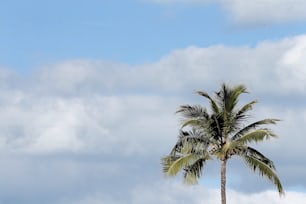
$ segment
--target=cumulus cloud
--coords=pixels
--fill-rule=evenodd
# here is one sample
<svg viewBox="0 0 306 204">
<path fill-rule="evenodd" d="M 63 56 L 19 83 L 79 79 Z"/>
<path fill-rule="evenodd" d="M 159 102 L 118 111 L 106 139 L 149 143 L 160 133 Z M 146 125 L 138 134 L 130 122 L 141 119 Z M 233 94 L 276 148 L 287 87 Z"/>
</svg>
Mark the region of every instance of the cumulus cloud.
<svg viewBox="0 0 306 204">
<path fill-rule="evenodd" d="M 220 3 L 230 12 L 231 16 L 236 23 L 247 24 L 260 24 L 281 23 L 295 21 L 306 21 L 306 2 L 302 0 L 256 0 L 248 2 L 241 0 L 221 0 Z"/>
<path fill-rule="evenodd" d="M 251 88 L 255 87 L 257 92 L 266 93 L 288 94 L 291 93 L 301 94 L 305 93 L 306 86 L 304 82 L 306 78 L 305 70 L 303 65 L 306 60 L 302 57 L 305 52 L 304 46 L 306 42 L 305 36 L 297 36 L 297 37 L 285 39 L 280 41 L 268 41 L 260 43 L 254 47 L 236 47 L 214 46 L 205 48 L 191 47 L 185 49 L 177 50 L 166 56 L 159 62 L 153 65 L 161 74 L 154 79 L 162 81 L 158 84 L 164 88 L 181 90 L 186 88 L 212 87 L 209 85 L 222 81 L 229 81 L 245 83 Z"/>
<path fill-rule="evenodd" d="M 306 21 L 306 5 L 305 1 L 301 0 L 256 0 L 252 1 L 236 0 L 219 0 L 215 1 L 203 0 L 196 0 L 192 1 L 182 0 L 150 0 L 153 2 L 165 4 L 174 3 L 199 4 L 218 3 L 222 7 L 229 13 L 231 20 L 236 23 L 240 24 L 249 25 L 262 25 L 274 23 L 283 23 L 295 21 Z"/>
<path fill-rule="evenodd" d="M 304 82 L 306 78 L 304 66 L 305 62 L 304 56 L 306 51 L 306 37 L 303 35 L 276 41 L 266 41 L 259 43 L 253 47 L 246 46 L 236 47 L 231 47 L 220 45 L 202 48 L 198 47 L 191 47 L 175 50 L 154 63 L 130 66 L 113 63 L 108 63 L 97 61 L 76 60 L 48 66 L 36 73 L 28 84 L 29 87 L 27 91 L 33 94 L 43 95 L 44 93 L 63 96 L 84 95 L 94 93 L 105 95 L 129 93 L 130 94 L 136 94 L 145 92 L 154 93 L 165 93 L 172 92 L 174 94 L 200 88 L 205 86 L 212 90 L 216 87 L 211 85 L 221 81 L 229 81 L 246 83 L 251 89 L 256 88 L 256 92 L 269 94 L 277 92 L 277 94 L 300 94 L 305 92 L 306 86 Z"/>
<path fill-rule="evenodd" d="M 11 152 L 42 153 L 63 152 L 70 151 L 74 152 L 109 153 L 113 151 L 113 149 L 120 148 L 119 153 L 126 154 L 138 152 L 145 152 L 149 151 L 148 147 L 144 148 L 143 144 L 152 139 L 151 148 L 159 144 L 154 139 L 154 135 L 161 135 L 160 131 L 155 127 L 163 127 L 164 134 L 172 133 L 170 127 L 174 127 L 176 123 L 173 117 L 174 110 L 166 112 L 167 108 L 171 108 L 165 103 L 170 102 L 158 96 L 142 96 L 138 95 L 120 96 L 112 96 L 92 95 L 88 97 L 75 97 L 70 98 L 52 97 L 46 97 L 30 96 L 26 93 L 22 93 L 17 103 L 4 105 L 0 108 L 2 113 L 0 117 L 3 121 L 0 125 L 2 132 L 0 144 L 3 150 Z"/>
<path fill-rule="evenodd" d="M 243 83 L 258 95 L 265 96 L 271 101 L 275 97 L 280 97 L 284 100 L 288 100 L 288 96 L 296 95 L 303 98 L 306 90 L 306 74 L 304 69 L 306 49 L 306 36 L 298 36 L 277 41 L 268 41 L 260 43 L 254 47 L 228 47 L 220 45 L 205 48 L 191 47 L 184 49 L 176 50 L 154 63 L 132 66 L 106 62 L 81 60 L 69 61 L 43 67 L 27 79 L 18 80 L 17 76 L 6 71 L 0 73 L 3 79 L 2 91 L 0 95 L 1 120 L 4 121 L 0 124 L 3 133 L 0 142 L 2 149 L 6 151 L 49 152 L 74 151 L 111 152 L 115 146 L 126 144 L 122 150 L 132 153 L 146 151 L 145 144 L 156 145 L 162 140 L 161 132 L 168 135 L 175 134 L 176 124 L 173 113 L 178 105 L 184 102 L 182 95 L 203 88 L 208 91 L 213 91 L 220 82 Z M 156 127 L 163 127 L 161 131 Z M 128 137 L 125 132 L 130 132 Z M 9 83 L 15 80 L 14 84 Z"/>
<path fill-rule="evenodd" d="M 77 203 L 74 196 L 78 195 L 78 203 L 142 203 L 156 197 L 162 203 L 179 203 L 176 196 L 183 200 L 193 199 L 192 203 L 202 203 L 202 197 L 194 197 L 199 191 L 211 199 L 210 203 L 216 203 L 219 196 L 214 191 L 196 187 L 175 187 L 164 184 L 159 162 L 159 158 L 168 152 L 175 141 L 179 125 L 178 119 L 174 113 L 179 105 L 187 103 L 202 103 L 201 98 L 195 97 L 192 92 L 201 89 L 213 93 L 222 81 L 233 83 L 244 83 L 252 92 L 242 100 L 255 99 L 260 101 L 254 112 L 254 118 L 276 117 L 284 120 L 274 128 L 280 138 L 264 145 L 259 146 L 259 150 L 274 160 L 285 187 L 304 186 L 301 182 L 305 177 L 304 146 L 303 128 L 306 120 L 305 97 L 305 65 L 306 36 L 297 36 L 281 40 L 262 42 L 253 47 L 230 47 L 219 45 L 204 48 L 192 47 L 173 51 L 156 62 L 133 66 L 101 61 L 79 60 L 67 61 L 45 66 L 26 77 L 21 77 L 7 70 L 0 70 L 1 83 L 0 88 L 0 123 L 1 135 L 0 140 L 1 154 L 0 185 L 2 202 L 21 203 L 46 203 L 35 198 L 38 190 L 42 199 L 48 195 L 51 203 Z M 252 194 L 257 201 L 263 199 L 278 203 L 291 203 L 298 199 L 304 199 L 304 194 L 290 192 L 284 200 L 278 200 L 277 196 L 266 190 L 271 188 L 271 184 L 255 176 L 237 160 L 233 160 L 229 168 L 229 189 L 234 190 L 228 195 L 232 203 L 243 203 Z M 208 180 L 208 184 L 218 176 L 219 166 L 213 162 L 205 171 L 204 181 Z M 12 192 L 18 192 L 21 196 L 13 196 Z"/>
</svg>

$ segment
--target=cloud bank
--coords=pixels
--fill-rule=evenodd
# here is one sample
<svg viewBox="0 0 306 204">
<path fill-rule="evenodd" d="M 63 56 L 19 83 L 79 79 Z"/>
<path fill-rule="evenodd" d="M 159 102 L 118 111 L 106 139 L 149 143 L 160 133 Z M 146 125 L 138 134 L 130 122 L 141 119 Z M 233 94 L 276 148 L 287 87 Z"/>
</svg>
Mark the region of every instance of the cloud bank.
<svg viewBox="0 0 306 204">
<path fill-rule="evenodd" d="M 164 181 L 159 162 L 159 158 L 168 152 L 175 141 L 179 125 L 178 118 L 174 113 L 179 105 L 187 103 L 202 103 L 201 98 L 195 96 L 192 92 L 200 89 L 211 93 L 218 88 L 221 82 L 244 83 L 252 94 L 243 97 L 242 101 L 257 99 L 261 102 L 255 107 L 254 118 L 276 117 L 283 120 L 279 125 L 273 128 L 281 138 L 258 147 L 274 161 L 285 188 L 294 189 L 300 187 L 304 188 L 306 165 L 301 155 L 305 155 L 303 129 L 306 118 L 306 84 L 306 73 L 304 68 L 306 49 L 306 36 L 297 36 L 276 41 L 261 42 L 254 47 L 230 47 L 219 45 L 204 48 L 192 47 L 173 51 L 156 62 L 131 66 L 111 62 L 84 60 L 71 60 L 43 66 L 27 77 L 23 77 L 2 68 L 0 72 L 0 121 L 1 136 L 0 203 L 109 203 L 130 203 L 134 204 L 159 200 L 160 203 L 183 203 L 187 200 L 194 204 L 203 203 L 203 198 L 194 195 L 206 195 L 210 200 L 205 202 L 215 203 L 219 201 L 218 191 L 205 189 L 209 186 L 218 187 L 218 163 L 208 165 L 203 178 L 203 186 L 186 188 L 178 184 L 177 180 Z M 235 203 L 249 203 L 249 197 L 256 203 L 268 200 L 272 203 L 298 203 L 305 198 L 305 194 L 289 191 L 286 198 L 281 199 L 269 190 L 272 186 L 264 180 L 255 176 L 237 160 L 233 160 L 229 168 L 229 201 Z"/>
</svg>

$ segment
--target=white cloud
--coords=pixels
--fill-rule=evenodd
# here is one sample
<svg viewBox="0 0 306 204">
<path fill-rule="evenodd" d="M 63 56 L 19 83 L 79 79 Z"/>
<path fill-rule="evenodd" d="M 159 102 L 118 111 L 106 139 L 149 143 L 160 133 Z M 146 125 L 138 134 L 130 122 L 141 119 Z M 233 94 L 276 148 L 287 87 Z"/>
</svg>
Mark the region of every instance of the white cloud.
<svg viewBox="0 0 306 204">
<path fill-rule="evenodd" d="M 44 195 L 48 192 L 54 192 L 52 199 L 69 203 L 75 194 L 79 195 L 79 203 L 119 203 L 124 201 L 115 199 L 121 192 L 130 203 L 142 203 L 156 197 L 160 203 L 179 203 L 177 198 L 190 200 L 194 203 L 202 203 L 202 197 L 195 197 L 193 193 L 202 193 L 211 199 L 211 203 L 219 202 L 219 194 L 214 191 L 196 187 L 187 189 L 178 185 L 162 187 L 157 185 L 144 187 L 143 183 L 159 182 L 163 179 L 159 162 L 159 158 L 168 152 L 175 141 L 178 128 L 178 118 L 174 113 L 178 105 L 186 103 L 202 103 L 201 98 L 193 96 L 192 90 L 202 89 L 211 93 L 218 88 L 220 82 L 244 83 L 252 92 L 242 100 L 257 98 L 261 102 L 255 107 L 254 118 L 276 117 L 283 120 L 275 129 L 280 138 L 263 146 L 259 146 L 260 150 L 275 161 L 282 180 L 285 186 L 293 187 L 305 185 L 301 181 L 306 179 L 304 174 L 306 165 L 302 157 L 305 153 L 303 131 L 306 115 L 304 104 L 306 100 L 306 75 L 304 69 L 306 50 L 306 36 L 298 36 L 277 41 L 268 41 L 260 43 L 254 47 L 228 47 L 220 45 L 203 48 L 193 47 L 173 51 L 155 63 L 132 66 L 97 61 L 75 60 L 46 66 L 26 78 L 21 78 L 6 70 L 0 72 L 0 76 L 3 82 L 0 86 L 0 131 L 1 165 L 0 178 L 6 178 L 2 185 L 10 182 L 9 189 L 15 189 L 31 202 L 37 189 Z M 250 196 L 254 202 L 264 199 L 272 203 L 288 203 L 297 199 L 304 199 L 304 194 L 289 192 L 284 200 L 279 200 L 276 194 L 269 192 L 251 194 L 246 192 L 259 192 L 273 186 L 244 171 L 240 164 L 233 162 L 229 170 L 229 187 L 236 190 L 229 193 L 229 200 L 233 203 L 247 203 Z M 217 167 L 213 165 L 205 171 L 204 180 L 214 178 Z M 60 191 L 59 185 L 71 190 L 66 198 Z M 0 196 L 9 199 L 11 195 L 5 190 Z M 22 191 L 23 186 L 34 186 L 33 190 Z M 91 187 L 76 191 L 75 186 Z M 61 159 L 65 154 L 69 159 Z M 11 180 L 15 174 L 20 176 Z M 100 189 L 107 192 L 100 193 Z M 142 193 L 137 196 L 138 190 Z"/>
<path fill-rule="evenodd" d="M 89 97 L 68 98 L 48 97 L 39 98 L 30 96 L 23 92 L 24 99 L 19 99 L 19 103 L 11 104 L 6 104 L 0 108 L 2 113 L 0 117 L 3 121 L 0 125 L 3 131 L 0 143 L 2 150 L 15 152 L 22 151 L 35 153 L 70 152 L 100 152 L 108 153 L 112 152 L 114 148 L 120 148 L 123 155 L 138 152 L 145 152 L 149 151 L 148 147 L 144 148 L 144 145 L 151 140 L 151 149 L 158 145 L 158 140 L 154 142 L 154 134 L 160 135 L 160 131 L 154 127 L 158 126 L 163 128 L 163 133 L 167 134 L 176 123 L 173 117 L 174 108 L 167 113 L 165 109 L 169 107 L 166 103 L 171 101 L 167 101 L 157 96 L 142 96 L 138 95 L 120 96 L 110 96 L 92 95 Z M 23 104 L 28 100 L 32 104 Z"/>
<path fill-rule="evenodd" d="M 45 93 L 63 96 L 83 96 L 95 93 L 105 95 L 128 93 L 130 94 L 144 92 L 157 93 L 173 91 L 174 94 L 204 87 L 215 88 L 215 86 L 210 86 L 222 81 L 232 81 L 236 83 L 243 82 L 252 89 L 255 87 L 257 92 L 264 93 L 272 93 L 283 94 L 294 93 L 299 94 L 304 93 L 306 86 L 304 82 L 306 78 L 304 66 L 306 60 L 302 57 L 306 54 L 306 39 L 305 35 L 301 35 L 276 41 L 266 41 L 258 43 L 255 47 L 244 46 L 238 47 L 231 47 L 220 45 L 202 48 L 198 47 L 190 47 L 183 49 L 175 50 L 162 58 L 158 62 L 133 66 L 129 66 L 113 63 L 107 63 L 99 61 L 91 61 L 81 60 L 69 61 L 49 66 L 36 73 L 28 84 L 29 87 L 27 91 L 33 94 L 44 95 Z"/>
<path fill-rule="evenodd" d="M 186 49 L 178 50 L 163 58 L 160 62 L 155 65 L 159 68 L 164 70 L 165 76 L 169 73 L 170 77 L 168 80 L 164 78 L 164 74 L 160 76 L 162 82 L 166 81 L 171 82 L 164 88 L 174 87 L 178 89 L 185 89 L 185 87 L 195 88 L 208 87 L 221 81 L 231 81 L 237 83 L 242 82 L 258 92 L 283 94 L 290 93 L 297 93 L 301 94 L 305 93 L 306 87 L 304 82 L 306 79 L 305 69 L 303 65 L 305 61 L 303 57 L 306 49 L 302 49 L 306 43 L 305 36 L 299 36 L 297 37 L 285 39 L 281 41 L 269 42 L 270 41 L 259 43 L 255 48 L 247 47 L 235 47 L 216 46 L 205 48 L 190 47 Z"/>
<path fill-rule="evenodd" d="M 79 60 L 50 65 L 38 71 L 28 79 L 19 80 L 14 86 L 3 86 L 3 90 L 0 95 L 1 124 L 3 135 L 0 141 L 3 150 L 10 151 L 49 152 L 75 151 L 110 152 L 117 144 L 125 144 L 124 153 L 149 152 L 145 145 L 150 144 L 153 149 L 164 137 L 160 134 L 175 134 L 177 122 L 173 113 L 178 105 L 191 101 L 182 99 L 182 95 L 191 94 L 193 90 L 204 89 L 208 91 L 214 91 L 220 82 L 244 83 L 256 94 L 272 97 L 285 97 L 291 95 L 305 96 L 306 86 L 306 73 L 304 68 L 306 51 L 306 36 L 299 36 L 278 41 L 268 41 L 260 43 L 254 47 L 228 47 L 220 45 L 205 48 L 191 47 L 174 51 L 155 63 L 132 66 L 104 62 Z M 13 78 L 11 74 L 3 72 L 3 81 Z"/>
<path fill-rule="evenodd" d="M 306 20 L 306 2 L 302 0 L 256 0 L 252 1 L 236 0 L 220 0 L 221 4 L 229 11 L 232 16 L 234 22 L 244 24 L 260 24 L 281 23 L 285 22 Z"/>
<path fill-rule="evenodd" d="M 239 24 L 250 25 L 263 25 L 273 23 L 283 23 L 295 21 L 306 21 L 306 2 L 302 0 L 255 0 L 251 1 L 239 0 L 218 0 L 214 1 L 204 0 L 196 0 L 192 1 L 184 0 L 149 0 L 153 2 L 165 4 L 173 3 L 200 4 L 217 3 L 228 11 L 232 21 Z"/>
</svg>

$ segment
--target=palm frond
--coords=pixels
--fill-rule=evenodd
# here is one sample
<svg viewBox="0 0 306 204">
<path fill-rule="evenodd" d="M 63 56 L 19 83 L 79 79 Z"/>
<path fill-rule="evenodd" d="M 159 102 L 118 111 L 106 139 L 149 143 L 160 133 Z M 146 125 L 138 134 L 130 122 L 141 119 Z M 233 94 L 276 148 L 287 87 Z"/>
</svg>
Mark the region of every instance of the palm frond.
<svg viewBox="0 0 306 204">
<path fill-rule="evenodd" d="M 252 110 L 254 104 L 258 103 L 256 102 L 258 101 L 254 100 L 246 104 L 239 109 L 235 115 L 235 117 L 234 117 L 236 121 L 238 121 L 242 119 L 245 119 L 246 115 L 244 114 L 250 110 Z"/>
<path fill-rule="evenodd" d="M 200 128 L 205 126 L 207 120 L 202 118 L 193 118 L 189 119 L 186 119 L 182 121 L 181 129 L 182 128 L 183 128 L 188 126 L 196 128 L 197 128 L 201 127 Z"/>
<path fill-rule="evenodd" d="M 184 183 L 188 185 L 197 184 L 198 182 L 198 180 L 201 176 L 203 172 L 203 168 L 206 160 L 200 159 L 193 163 L 195 164 L 189 166 L 184 169 L 184 173 L 183 175 L 184 179 Z"/>
<path fill-rule="evenodd" d="M 180 113 L 184 118 L 208 118 L 209 116 L 206 109 L 199 105 L 192 105 L 194 106 L 187 105 L 183 105 L 182 104 L 176 112 L 176 113 Z"/>
<path fill-rule="evenodd" d="M 180 132 L 178 138 L 178 142 L 176 143 L 180 143 L 182 146 L 184 142 L 190 142 L 197 143 L 195 142 L 202 143 L 206 143 L 210 142 L 207 140 L 208 138 L 205 134 L 205 133 L 198 129 L 194 128 L 192 130 L 186 131 L 180 130 Z"/>
<path fill-rule="evenodd" d="M 190 165 L 191 165 L 196 162 L 199 158 L 199 156 L 197 155 L 191 154 L 187 154 L 174 161 L 169 168 L 167 172 L 168 177 L 169 176 L 173 176 L 177 174 L 180 170 Z"/>
<path fill-rule="evenodd" d="M 229 100 L 227 100 L 228 102 L 227 107 L 227 111 L 232 112 L 236 106 L 237 105 L 239 96 L 243 93 L 247 93 L 246 91 L 246 87 L 243 85 L 239 85 L 237 86 L 236 86 L 229 90 Z"/>
<path fill-rule="evenodd" d="M 272 166 L 270 162 L 270 160 L 265 157 L 261 154 L 260 153 L 261 157 L 258 157 L 258 154 L 243 154 L 242 157 L 248 166 L 254 171 L 258 171 L 261 176 L 265 177 L 273 183 L 276 187 L 280 195 L 284 195 L 284 191 L 281 183 L 275 171 L 275 168 L 272 162 Z"/>
<path fill-rule="evenodd" d="M 169 156 L 163 157 L 162 160 L 163 170 L 165 174 L 169 176 L 173 176 L 177 174 L 181 170 L 187 170 L 189 169 L 191 173 L 197 175 L 201 175 L 195 172 L 195 168 L 200 166 L 199 159 L 203 162 L 208 159 L 210 159 L 208 148 L 209 143 L 208 138 L 203 135 L 202 132 L 196 129 L 191 129 L 193 130 L 187 131 L 181 130 L 179 136 L 178 141 L 175 146 L 171 152 Z M 187 176 L 190 178 L 190 175 Z"/>
<path fill-rule="evenodd" d="M 209 120 L 199 119 L 187 119 L 183 121 L 182 122 L 182 129 L 186 127 L 193 128 L 191 129 L 195 129 L 200 133 L 196 133 L 201 135 L 207 139 L 211 139 L 219 141 L 221 141 L 222 133 L 222 132 L 223 122 L 221 117 L 218 118 L 214 116 L 213 114 Z M 208 141 L 212 142 L 211 140 Z"/>
<path fill-rule="evenodd" d="M 238 102 L 238 100 L 239 96 L 243 93 L 248 93 L 246 92 L 246 88 L 244 85 L 240 85 L 232 87 L 228 86 L 224 83 L 223 83 L 219 92 L 216 92 L 216 96 L 218 100 L 220 106 L 223 107 L 223 112 L 227 114 L 233 111 Z"/>
<path fill-rule="evenodd" d="M 270 124 L 277 124 L 275 123 L 281 120 L 277 119 L 262 119 L 264 120 L 260 120 L 252 123 L 243 128 L 235 134 L 232 138 L 232 140 L 235 140 L 242 136 L 253 129 L 257 128 L 258 126 Z"/>
<path fill-rule="evenodd" d="M 181 170 L 188 167 L 193 165 L 194 164 L 200 159 L 208 159 L 208 157 L 204 155 L 200 155 L 189 153 L 191 154 L 188 154 L 184 155 L 173 161 L 174 160 L 166 161 L 167 163 L 168 161 L 168 166 L 164 165 L 166 166 L 165 170 L 168 170 L 165 172 L 167 176 L 174 176 Z"/>
<path fill-rule="evenodd" d="M 219 112 L 219 108 L 216 102 L 205 92 L 201 91 L 197 91 L 196 93 L 206 98 L 210 101 L 211 108 L 212 110 L 215 114 L 219 114 L 220 110 Z"/>
<path fill-rule="evenodd" d="M 186 131 L 182 129 L 179 132 L 178 139 L 181 140 L 187 138 L 195 138 L 195 139 L 197 138 L 198 139 L 202 137 L 203 135 L 203 133 L 199 130 L 195 128 L 191 128 L 193 129 Z"/>
<path fill-rule="evenodd" d="M 193 128 L 192 130 L 186 131 L 180 130 L 179 136 L 177 141 L 174 147 L 170 153 L 170 155 L 179 155 L 192 153 L 199 154 L 204 154 L 209 151 L 208 150 L 208 146 L 209 146 L 211 142 L 209 137 L 200 130 L 198 129 Z"/>
<path fill-rule="evenodd" d="M 258 129 L 253 131 L 252 131 L 245 134 L 235 140 L 233 140 L 235 143 L 240 144 L 238 143 L 244 144 L 254 142 L 259 142 L 264 140 L 265 139 L 269 139 L 271 137 L 276 137 L 276 135 L 271 131 L 267 129 Z"/>
<path fill-rule="evenodd" d="M 254 100 L 246 104 L 236 111 L 233 111 L 229 118 L 228 119 L 228 126 L 230 127 L 228 133 L 229 134 L 235 132 L 241 128 L 242 124 L 242 123 L 246 118 L 247 120 L 248 115 L 246 113 L 250 110 L 251 110 L 253 106 L 257 101 Z"/>
<path fill-rule="evenodd" d="M 274 164 L 273 161 L 272 161 L 265 156 L 261 153 L 255 149 L 251 147 L 248 146 L 245 151 L 244 154 L 251 155 L 251 156 L 256 158 L 263 162 L 267 165 L 274 170 L 276 169 Z"/>
<path fill-rule="evenodd" d="M 173 163 L 175 161 L 180 158 L 179 156 L 169 155 L 167 156 L 165 156 L 161 158 L 161 162 L 162 168 L 164 174 L 168 174 L 167 173 L 169 169 Z"/>
</svg>

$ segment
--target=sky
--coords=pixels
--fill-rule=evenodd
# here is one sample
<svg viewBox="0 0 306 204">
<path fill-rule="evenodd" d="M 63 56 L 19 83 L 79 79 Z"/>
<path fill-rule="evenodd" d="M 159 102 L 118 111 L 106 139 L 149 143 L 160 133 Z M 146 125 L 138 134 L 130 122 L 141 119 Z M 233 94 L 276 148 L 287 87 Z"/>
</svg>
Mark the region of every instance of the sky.
<svg viewBox="0 0 306 204">
<path fill-rule="evenodd" d="M 167 155 L 176 141 L 180 126 L 179 116 L 174 113 L 181 104 L 194 104 L 209 105 L 201 98 L 193 93 L 198 89 L 212 94 L 219 89 L 221 83 L 244 84 L 250 93 L 241 96 L 241 104 L 256 99 L 259 103 L 255 105 L 250 121 L 266 118 L 278 118 L 282 120 L 275 126 L 270 127 L 279 137 L 254 146 L 274 161 L 286 193 L 285 197 L 280 197 L 272 184 L 247 168 L 239 158 L 234 158 L 228 162 L 228 203 L 254 204 L 261 203 L 281 204 L 306 203 L 306 180 L 305 139 L 306 106 L 306 2 L 301 0 L 188 0 L 101 0 L 64 0 L 30 0 L 26 1 L 4 0 L 0 8 L 0 167 L 0 204 L 141 204 L 146 203 L 175 204 L 214 204 L 220 202 L 219 187 L 220 165 L 217 160 L 208 162 L 198 186 L 183 186 L 181 175 L 175 178 L 165 178 L 160 163 L 160 157 Z"/>
</svg>

